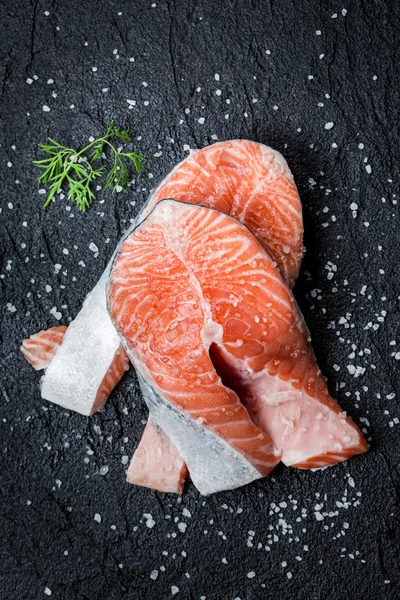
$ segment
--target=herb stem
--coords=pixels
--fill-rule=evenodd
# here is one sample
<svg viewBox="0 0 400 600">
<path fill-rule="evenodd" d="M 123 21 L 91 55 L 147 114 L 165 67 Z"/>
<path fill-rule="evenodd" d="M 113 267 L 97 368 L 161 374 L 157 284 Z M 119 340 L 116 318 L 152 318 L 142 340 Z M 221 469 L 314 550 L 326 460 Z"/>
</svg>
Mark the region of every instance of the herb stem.
<svg viewBox="0 0 400 600">
<path fill-rule="evenodd" d="M 138 176 L 143 169 L 146 160 L 139 152 L 120 152 L 108 139 L 115 136 L 124 142 L 131 142 L 131 137 L 128 130 L 119 130 L 112 121 L 103 136 L 92 141 L 79 151 L 63 146 L 53 139 L 48 137 L 49 144 L 40 143 L 39 147 L 50 156 L 41 160 L 33 161 L 33 164 L 44 171 L 38 178 L 38 183 L 49 184 L 49 190 L 44 207 L 49 205 L 57 192 L 61 191 L 63 184 L 67 183 L 69 188 L 68 193 L 68 199 L 77 205 L 83 213 L 95 199 L 95 195 L 91 188 L 92 182 L 106 171 L 104 166 L 94 168 L 94 162 L 104 158 L 104 147 L 107 146 L 111 148 L 113 155 L 113 165 L 109 171 L 103 190 L 112 187 L 113 194 L 118 188 L 127 192 L 127 186 L 130 181 L 127 168 L 122 158 L 126 158 L 132 161 Z M 96 147 L 89 158 L 85 155 L 92 147 Z"/>
</svg>

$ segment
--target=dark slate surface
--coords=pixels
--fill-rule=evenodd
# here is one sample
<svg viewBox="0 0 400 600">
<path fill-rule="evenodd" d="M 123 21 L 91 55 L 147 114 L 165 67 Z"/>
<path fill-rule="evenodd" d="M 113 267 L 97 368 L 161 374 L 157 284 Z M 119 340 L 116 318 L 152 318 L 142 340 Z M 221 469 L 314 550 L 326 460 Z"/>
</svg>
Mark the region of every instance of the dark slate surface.
<svg viewBox="0 0 400 600">
<path fill-rule="evenodd" d="M 399 266 L 398 147 L 399 141 L 398 2 L 305 1 L 301 2 L 184 0 L 68 2 L 3 0 L 0 7 L 1 227 L 1 489 L 0 598 L 14 599 L 97 600 L 166 599 L 248 600 L 270 598 L 316 600 L 399 598 L 399 397 Z M 17 351 L 22 338 L 33 332 L 73 318 L 102 271 L 120 235 L 145 199 L 151 187 L 191 148 L 238 136 L 268 143 L 284 153 L 294 173 L 304 204 L 307 254 L 295 292 L 313 336 L 316 354 L 334 393 L 367 434 L 372 450 L 366 455 L 321 472 L 304 472 L 278 467 L 272 477 L 236 491 L 203 499 L 189 483 L 181 499 L 126 485 L 124 464 L 140 438 L 146 413 L 132 371 L 127 375 L 102 412 L 87 419 L 40 400 L 39 378 Z M 127 195 L 103 193 L 94 208 L 83 216 L 60 199 L 48 211 L 41 208 L 44 197 L 35 188 L 36 173 L 30 161 L 38 155 L 36 145 L 48 135 L 77 146 L 103 132 L 111 118 L 135 130 L 136 146 L 150 159 L 146 173 Z M 91 241 L 100 248 L 97 258 L 89 248 Z M 127 100 L 137 101 L 131 110 Z"/>
</svg>

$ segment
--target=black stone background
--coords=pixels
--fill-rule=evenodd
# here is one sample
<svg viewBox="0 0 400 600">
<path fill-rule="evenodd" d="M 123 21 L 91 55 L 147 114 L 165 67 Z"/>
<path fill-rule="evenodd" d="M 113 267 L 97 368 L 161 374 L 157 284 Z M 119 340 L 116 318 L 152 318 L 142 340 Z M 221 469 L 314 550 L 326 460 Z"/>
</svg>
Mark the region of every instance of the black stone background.
<svg viewBox="0 0 400 600">
<path fill-rule="evenodd" d="M 398 191 L 399 157 L 399 5 L 397 1 L 237 0 L 116 1 L 2 0 L 0 21 L 1 149 L 1 415 L 0 598 L 9 599 L 104 600 L 189 598 L 194 600 L 275 599 L 325 600 L 399 598 L 399 488 L 400 432 L 398 399 L 400 346 L 398 265 L 400 260 Z M 49 312 L 55 306 L 64 324 L 76 316 L 84 297 L 99 277 L 120 236 L 147 197 L 150 188 L 188 153 L 183 146 L 200 147 L 212 143 L 214 134 L 221 140 L 243 137 L 267 143 L 283 152 L 293 171 L 303 201 L 307 251 L 295 293 L 311 331 L 316 354 L 333 393 L 364 430 L 372 446 L 368 454 L 320 472 L 303 472 L 279 466 L 273 476 L 238 490 L 203 499 L 189 482 L 181 498 L 127 485 L 121 457 L 130 456 L 140 438 L 146 414 L 133 371 L 125 377 L 102 412 L 88 419 L 42 401 L 39 392 L 40 375 L 25 362 L 17 349 L 24 336 L 59 323 Z M 134 130 L 136 147 L 149 158 L 145 175 L 125 194 L 100 193 L 98 202 L 84 216 L 59 198 L 47 211 L 35 186 L 37 143 L 49 136 L 80 148 L 90 137 L 102 134 L 111 119 Z M 348 371 L 348 364 L 366 368 L 357 378 Z M 88 246 L 92 241 L 100 248 L 97 258 Z M 149 529 L 145 515 L 151 514 L 156 525 Z M 329 278 L 328 260 L 336 266 Z M 100 467 L 109 466 L 107 475 L 100 475 Z M 127 99 L 137 101 L 131 111 Z M 350 204 L 359 205 L 354 216 Z"/>
</svg>

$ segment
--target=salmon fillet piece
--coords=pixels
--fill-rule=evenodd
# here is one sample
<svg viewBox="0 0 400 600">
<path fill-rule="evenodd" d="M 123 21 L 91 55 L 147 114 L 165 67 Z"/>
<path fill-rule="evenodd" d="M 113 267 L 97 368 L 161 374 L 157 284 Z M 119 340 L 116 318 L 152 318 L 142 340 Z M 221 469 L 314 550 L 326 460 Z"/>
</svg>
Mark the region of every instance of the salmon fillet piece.
<svg viewBox="0 0 400 600">
<path fill-rule="evenodd" d="M 151 413 L 139 445 L 134 454 L 127 472 L 127 482 L 154 489 L 163 492 L 182 493 L 185 480 L 188 474 L 188 470 L 185 462 L 178 452 L 175 446 L 161 428 L 155 423 Z"/>
<path fill-rule="evenodd" d="M 241 139 L 216 143 L 195 151 L 171 171 L 152 194 L 142 215 L 144 219 L 159 201 L 168 198 L 183 202 L 210 207 L 230 215 L 246 226 L 266 249 L 277 264 L 288 285 L 293 288 L 299 271 L 303 254 L 303 225 L 301 201 L 290 170 L 284 157 L 274 149 L 256 142 Z"/>
<path fill-rule="evenodd" d="M 235 392 L 223 385 L 210 359 L 208 339 L 213 339 L 222 329 L 213 322 L 201 288 L 193 272 L 194 266 L 186 254 L 181 256 L 180 248 L 186 245 L 198 231 L 196 224 L 196 211 L 218 217 L 220 213 L 167 200 L 159 204 L 144 223 L 123 241 L 112 268 L 108 296 L 110 315 L 123 340 L 138 375 L 144 396 L 152 413 L 171 439 L 188 466 L 193 481 L 201 493 L 207 494 L 226 489 L 232 489 L 268 474 L 280 460 L 269 437 L 254 425 Z M 219 231 L 210 225 L 211 236 Z"/>
<path fill-rule="evenodd" d="M 56 326 L 45 330 L 39 331 L 23 341 L 20 349 L 25 358 L 35 370 L 41 370 L 47 368 L 63 340 L 67 326 Z"/>
<path fill-rule="evenodd" d="M 37 370 L 43 370 L 47 369 L 64 340 L 65 333 L 67 330 L 67 326 L 57 326 L 41 331 L 24 340 L 20 349 L 26 360 Z M 93 404 L 89 414 L 93 414 L 103 406 L 114 388 L 119 382 L 123 375 L 129 367 L 129 359 L 121 343 L 114 355 L 114 358 L 101 383 L 94 398 Z"/>
<path fill-rule="evenodd" d="M 111 317 L 136 368 L 148 406 L 187 463 L 193 482 L 203 494 L 242 485 L 258 476 L 248 470 L 229 478 L 224 469 L 232 469 L 233 451 L 239 453 L 262 476 L 268 473 L 280 456 L 285 464 L 307 468 L 341 461 L 367 450 L 367 445 L 357 426 L 349 419 L 329 393 L 308 341 L 309 334 L 299 309 L 269 255 L 246 228 L 230 217 L 214 210 L 168 200 L 158 203 L 148 218 L 123 240 L 111 270 L 108 294 L 108 304 Z M 213 434 L 213 445 L 217 436 L 231 447 L 227 462 L 218 468 L 209 446 L 202 447 L 191 441 L 188 432 L 193 427 Z M 235 376 L 239 396 L 223 383 L 210 359 L 210 348 L 216 346 L 224 364 Z M 268 438 L 261 438 L 252 427 L 248 414 Z"/>
</svg>

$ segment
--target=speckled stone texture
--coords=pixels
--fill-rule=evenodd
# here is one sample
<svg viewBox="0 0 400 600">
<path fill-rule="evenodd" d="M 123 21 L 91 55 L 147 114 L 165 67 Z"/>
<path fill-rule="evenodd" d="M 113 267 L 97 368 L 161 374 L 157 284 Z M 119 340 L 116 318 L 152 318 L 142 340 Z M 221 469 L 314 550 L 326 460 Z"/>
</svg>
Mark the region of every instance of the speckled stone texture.
<svg viewBox="0 0 400 600">
<path fill-rule="evenodd" d="M 394 599 L 400 597 L 399 549 L 400 418 L 399 399 L 400 336 L 399 315 L 399 133 L 399 2 L 299 1 L 242 0 L 222 2 L 210 0 L 65 2 L 4 0 L 0 4 L 1 232 L 1 334 L 0 597 L 10 600 L 121 600 L 182 598 L 193 600 L 276 599 L 323 600 Z M 128 373 L 101 412 L 88 419 L 42 401 L 39 392 L 40 375 L 25 362 L 18 350 L 22 337 L 59 323 L 68 324 L 99 277 L 118 240 L 156 182 L 192 148 L 239 136 L 272 145 L 285 155 L 297 181 L 304 205 L 307 251 L 295 293 L 311 330 L 315 351 L 333 393 L 364 430 L 372 446 L 368 454 L 321 472 L 302 472 L 279 466 L 271 477 L 235 491 L 203 499 L 189 482 L 181 499 L 134 487 L 125 482 L 126 463 L 140 439 L 147 413 L 133 372 Z M 134 130 L 136 147 L 150 159 L 144 176 L 125 194 L 103 193 L 85 216 L 60 199 L 47 210 L 42 209 L 44 196 L 35 188 L 37 144 L 49 135 L 77 147 L 103 132 L 111 119 Z M 100 249 L 97 256 L 88 246 L 93 242 Z"/>
</svg>

